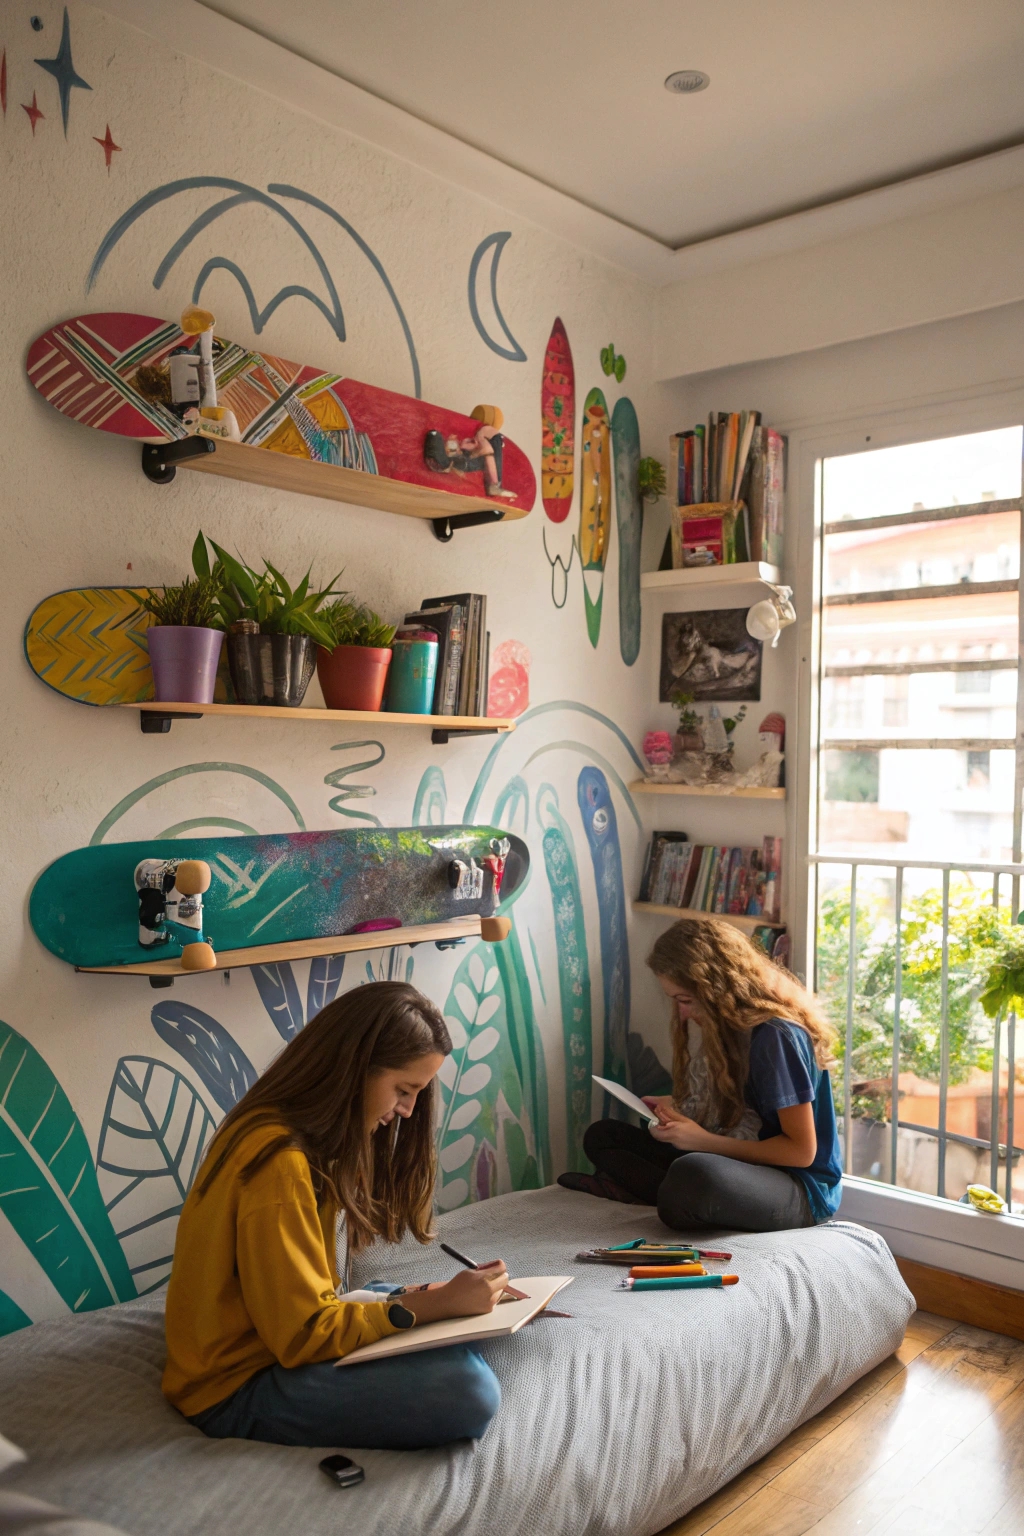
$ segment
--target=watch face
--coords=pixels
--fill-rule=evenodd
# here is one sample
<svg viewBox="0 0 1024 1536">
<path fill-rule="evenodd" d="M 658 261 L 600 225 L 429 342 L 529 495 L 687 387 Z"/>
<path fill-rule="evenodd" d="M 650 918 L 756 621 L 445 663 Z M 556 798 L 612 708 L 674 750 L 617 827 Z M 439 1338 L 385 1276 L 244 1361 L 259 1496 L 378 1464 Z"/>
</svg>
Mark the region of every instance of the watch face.
<svg viewBox="0 0 1024 1536">
<path fill-rule="evenodd" d="M 411 1328 L 415 1322 L 415 1316 L 410 1310 L 398 1303 L 393 1303 L 388 1310 L 388 1318 L 394 1326 L 401 1329 Z"/>
</svg>

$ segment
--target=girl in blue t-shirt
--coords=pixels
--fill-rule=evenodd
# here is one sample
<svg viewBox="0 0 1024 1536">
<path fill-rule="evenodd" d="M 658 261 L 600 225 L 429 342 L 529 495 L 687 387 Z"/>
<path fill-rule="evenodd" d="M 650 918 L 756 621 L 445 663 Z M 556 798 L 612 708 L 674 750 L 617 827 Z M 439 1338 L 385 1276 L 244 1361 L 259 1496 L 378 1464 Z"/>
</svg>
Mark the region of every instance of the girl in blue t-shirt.
<svg viewBox="0 0 1024 1536">
<path fill-rule="evenodd" d="M 617 1119 L 592 1123 L 584 1136 L 584 1150 L 597 1169 L 596 1175 L 564 1173 L 558 1181 L 565 1186 L 614 1199 L 657 1205 L 660 1217 L 674 1231 L 705 1227 L 764 1232 L 813 1225 L 833 1217 L 840 1203 L 842 1166 L 828 1067 L 833 1033 L 815 1001 L 789 973 L 776 966 L 746 937 L 724 921 L 682 919 L 658 938 L 647 961 L 672 1005 L 673 1095 L 646 1099 L 660 1122 L 645 1130 Z"/>
</svg>

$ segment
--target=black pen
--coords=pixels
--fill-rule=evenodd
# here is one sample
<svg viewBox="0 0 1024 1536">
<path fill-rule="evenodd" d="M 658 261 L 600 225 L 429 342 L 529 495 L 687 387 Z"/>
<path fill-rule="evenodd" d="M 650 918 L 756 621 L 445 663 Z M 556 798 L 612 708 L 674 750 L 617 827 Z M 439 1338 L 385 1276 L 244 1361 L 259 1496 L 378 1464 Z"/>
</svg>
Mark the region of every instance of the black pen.
<svg viewBox="0 0 1024 1536">
<path fill-rule="evenodd" d="M 470 1270 L 478 1271 L 482 1268 L 474 1261 L 446 1243 L 441 1242 L 439 1246 L 443 1251 Z M 525 1294 L 507 1286 L 498 1300 L 520 1300 L 525 1299 Z"/>
</svg>

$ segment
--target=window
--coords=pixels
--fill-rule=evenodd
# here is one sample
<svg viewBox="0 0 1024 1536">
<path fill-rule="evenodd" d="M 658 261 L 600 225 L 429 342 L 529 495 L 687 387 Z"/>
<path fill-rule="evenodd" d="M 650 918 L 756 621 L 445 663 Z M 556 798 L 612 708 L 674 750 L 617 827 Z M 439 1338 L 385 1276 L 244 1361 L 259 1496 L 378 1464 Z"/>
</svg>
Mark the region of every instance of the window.
<svg viewBox="0 0 1024 1536">
<path fill-rule="evenodd" d="M 1024 1214 L 1024 1017 L 990 1021 L 977 1002 L 992 960 L 1024 903 L 1020 838 L 1012 813 L 1024 793 L 1024 764 L 1016 763 L 1022 434 L 1018 427 L 825 459 L 821 469 L 822 508 L 817 840 L 810 850 L 816 908 L 814 984 L 840 1035 L 834 1084 L 848 1172 L 957 1200 L 970 1183 L 992 1184 Z"/>
</svg>

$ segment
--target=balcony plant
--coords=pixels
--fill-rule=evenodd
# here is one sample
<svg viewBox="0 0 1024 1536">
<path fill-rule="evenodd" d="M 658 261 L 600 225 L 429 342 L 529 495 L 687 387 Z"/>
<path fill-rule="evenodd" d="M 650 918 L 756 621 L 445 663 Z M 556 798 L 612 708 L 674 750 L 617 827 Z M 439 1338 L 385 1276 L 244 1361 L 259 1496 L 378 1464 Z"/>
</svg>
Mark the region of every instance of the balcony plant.
<svg viewBox="0 0 1024 1536">
<path fill-rule="evenodd" d="M 330 643 L 333 637 L 324 624 L 319 609 L 330 597 L 337 596 L 336 577 L 323 589 L 311 590 L 311 570 L 293 588 L 281 571 L 265 559 L 262 572 L 254 569 L 222 548 L 200 532 L 192 549 L 193 566 L 200 580 L 208 578 L 218 587 L 218 612 L 227 635 L 229 669 L 237 702 L 295 707 L 301 704 L 316 665 L 317 647 Z"/>
<path fill-rule="evenodd" d="M 320 648 L 317 661 L 318 676 L 325 702 L 329 708 L 374 712 L 380 711 L 392 654 L 391 645 L 396 627 L 386 623 L 371 609 L 342 597 L 322 611 L 323 626 L 330 631 L 330 644 Z"/>
<path fill-rule="evenodd" d="M 224 638 L 222 618 L 219 605 L 219 581 L 208 573 L 168 587 L 147 589 L 130 618 L 134 620 L 146 611 L 152 620 L 146 636 L 154 682 L 154 697 L 161 702 L 212 703 L 214 696 L 217 670 Z"/>
</svg>

